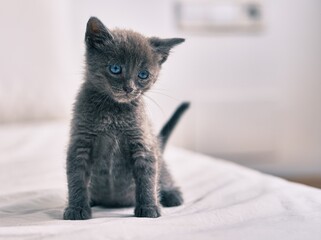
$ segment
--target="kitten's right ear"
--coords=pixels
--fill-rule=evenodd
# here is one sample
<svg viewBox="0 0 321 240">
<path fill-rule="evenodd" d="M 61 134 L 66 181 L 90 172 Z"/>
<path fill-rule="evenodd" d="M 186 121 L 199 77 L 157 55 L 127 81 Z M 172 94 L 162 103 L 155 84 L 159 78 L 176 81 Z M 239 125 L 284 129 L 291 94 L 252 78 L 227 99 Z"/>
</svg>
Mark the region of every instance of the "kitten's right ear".
<svg viewBox="0 0 321 240">
<path fill-rule="evenodd" d="M 158 54 L 160 58 L 159 63 L 162 64 L 166 61 L 169 55 L 170 51 L 173 47 L 182 43 L 186 40 L 182 38 L 175 38 L 163 39 L 156 37 L 151 37 L 150 39 L 149 37 L 149 42 L 152 47 L 157 54 Z"/>
<path fill-rule="evenodd" d="M 112 33 L 109 31 L 99 19 L 95 17 L 92 17 L 88 20 L 87 24 L 85 38 L 86 45 L 89 47 L 99 48 L 103 46 L 108 42 L 112 41 L 113 39 Z"/>
</svg>

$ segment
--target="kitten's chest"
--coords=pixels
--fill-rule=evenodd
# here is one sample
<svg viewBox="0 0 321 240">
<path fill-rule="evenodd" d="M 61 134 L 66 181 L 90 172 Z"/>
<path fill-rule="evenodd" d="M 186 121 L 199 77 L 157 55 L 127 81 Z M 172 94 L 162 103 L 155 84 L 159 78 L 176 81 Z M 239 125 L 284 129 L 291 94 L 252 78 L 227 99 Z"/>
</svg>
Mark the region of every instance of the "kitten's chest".
<svg viewBox="0 0 321 240">
<path fill-rule="evenodd" d="M 94 121 L 94 123 L 98 132 L 103 132 L 101 133 L 113 131 L 117 133 L 123 132 L 132 127 L 136 125 L 136 122 L 135 115 L 129 112 L 127 113 L 119 113 L 105 112 L 107 113 L 102 113 L 99 115 L 97 117 Z"/>
<path fill-rule="evenodd" d="M 100 134 L 96 139 L 93 147 L 92 156 L 94 164 L 93 165 L 93 169 L 96 174 L 109 175 L 121 174 L 122 170 L 129 168 L 131 164 L 129 147 L 126 138 L 121 134 L 115 132 L 112 130 L 105 134 Z M 107 168 L 109 172 L 104 172 Z"/>
</svg>

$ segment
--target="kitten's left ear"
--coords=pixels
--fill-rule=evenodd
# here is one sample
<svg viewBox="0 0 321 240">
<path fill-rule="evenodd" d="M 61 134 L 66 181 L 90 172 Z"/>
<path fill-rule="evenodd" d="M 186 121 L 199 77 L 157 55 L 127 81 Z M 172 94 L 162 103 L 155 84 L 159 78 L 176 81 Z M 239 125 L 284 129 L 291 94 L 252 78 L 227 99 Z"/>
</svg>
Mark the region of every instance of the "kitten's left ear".
<svg viewBox="0 0 321 240">
<path fill-rule="evenodd" d="M 85 37 L 86 46 L 98 48 L 102 46 L 108 42 L 113 40 L 113 38 L 112 34 L 104 25 L 99 19 L 95 17 L 92 17 L 88 20 L 87 25 Z"/>
<path fill-rule="evenodd" d="M 156 37 L 150 37 L 149 40 L 150 44 L 156 53 L 158 53 L 160 57 L 160 64 L 164 63 L 167 59 L 169 55 L 171 49 L 175 46 L 184 42 L 186 40 L 182 38 L 161 39 Z"/>
</svg>

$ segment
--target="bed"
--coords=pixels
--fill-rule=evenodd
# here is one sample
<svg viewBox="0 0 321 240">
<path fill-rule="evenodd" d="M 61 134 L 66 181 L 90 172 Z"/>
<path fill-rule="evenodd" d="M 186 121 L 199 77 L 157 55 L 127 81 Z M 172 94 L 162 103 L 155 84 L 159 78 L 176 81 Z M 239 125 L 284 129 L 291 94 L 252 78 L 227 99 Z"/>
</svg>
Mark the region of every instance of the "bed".
<svg viewBox="0 0 321 240">
<path fill-rule="evenodd" d="M 0 126 L 0 239 L 135 239 L 182 239 L 186 240 L 193 239 L 298 239 L 321 240 L 321 190 L 287 181 L 282 179 L 257 172 L 223 160 L 216 159 L 196 153 L 169 146 L 165 153 L 166 159 L 178 184 L 180 185 L 185 197 L 185 204 L 178 207 L 162 209 L 162 217 L 155 219 L 133 218 L 133 208 L 117 209 L 105 209 L 97 207 L 93 207 L 93 219 L 84 221 L 65 221 L 61 219 L 66 202 L 65 154 L 68 137 L 68 122 L 43 122 L 39 123 L 9 124 Z"/>
</svg>

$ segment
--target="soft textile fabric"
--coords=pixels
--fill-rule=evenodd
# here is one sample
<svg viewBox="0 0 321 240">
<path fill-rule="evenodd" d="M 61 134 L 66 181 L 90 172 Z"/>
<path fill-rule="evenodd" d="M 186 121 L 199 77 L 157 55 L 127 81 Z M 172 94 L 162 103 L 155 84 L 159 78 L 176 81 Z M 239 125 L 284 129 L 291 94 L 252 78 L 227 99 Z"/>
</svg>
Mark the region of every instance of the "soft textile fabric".
<svg viewBox="0 0 321 240">
<path fill-rule="evenodd" d="M 97 207 L 93 207 L 93 219 L 85 221 L 67 221 L 61 220 L 66 200 L 65 153 L 68 140 L 68 124 L 52 122 L 50 123 L 0 126 L 0 239 L 92 239 L 167 239 L 183 240 L 206 239 L 224 239 L 228 240 L 243 239 L 263 240 L 290 239 L 321 240 L 321 190 L 289 182 L 282 179 L 263 174 L 231 163 L 184 150 L 169 147 L 166 152 L 166 159 L 178 184 L 182 188 L 185 198 L 185 204 L 179 207 L 169 208 L 163 208 L 162 217 L 155 219 L 133 218 L 133 208 L 117 209 L 105 209 Z"/>
</svg>

